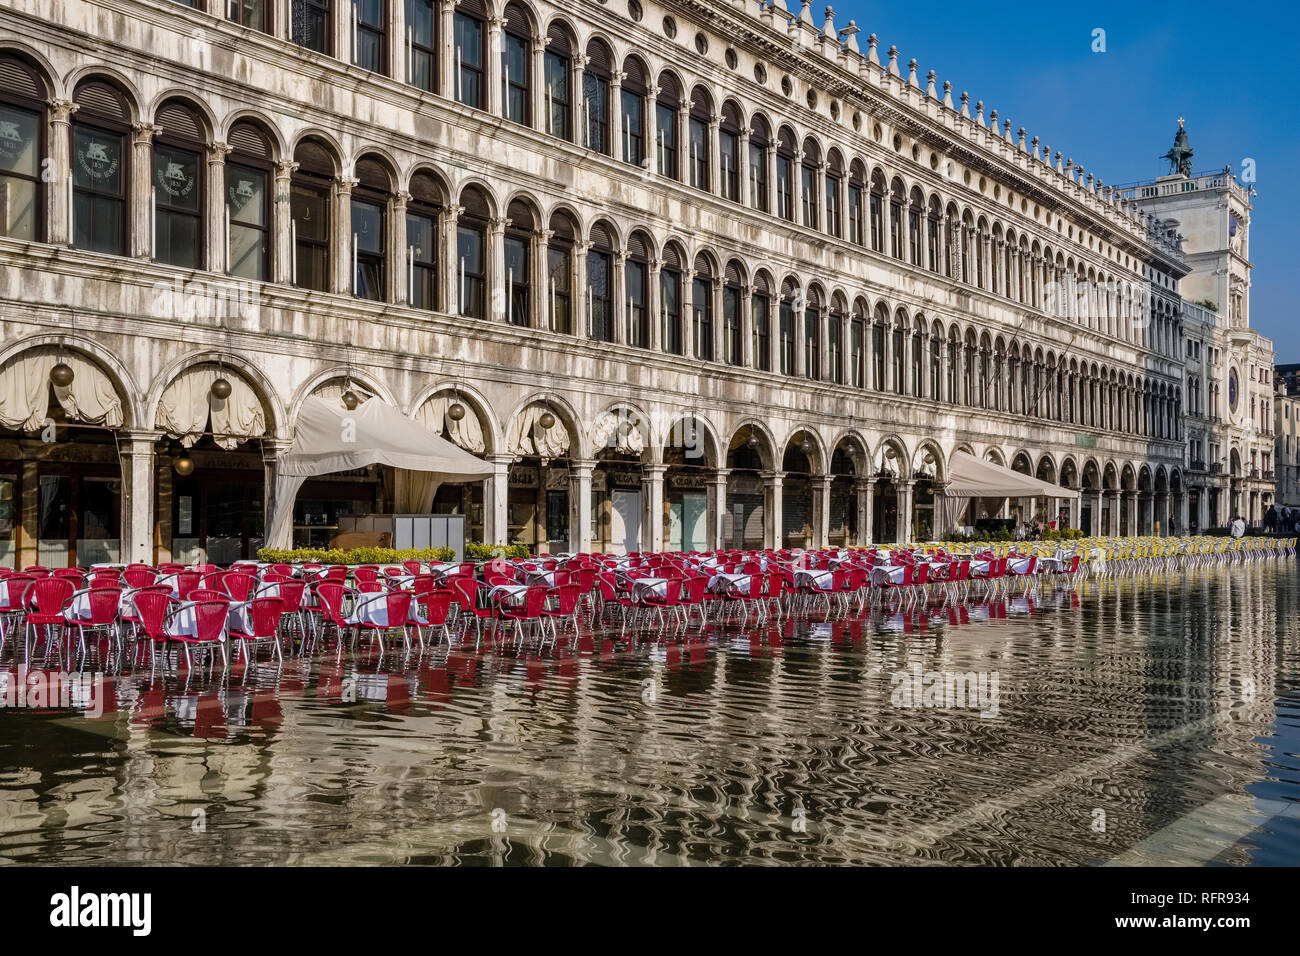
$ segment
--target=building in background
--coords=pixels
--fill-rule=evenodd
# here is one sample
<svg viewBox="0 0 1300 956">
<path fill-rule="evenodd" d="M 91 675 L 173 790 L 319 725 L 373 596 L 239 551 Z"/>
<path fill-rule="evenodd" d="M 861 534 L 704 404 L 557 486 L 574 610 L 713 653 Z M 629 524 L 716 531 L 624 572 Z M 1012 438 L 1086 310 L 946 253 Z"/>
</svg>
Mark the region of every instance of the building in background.
<svg viewBox="0 0 1300 956">
<path fill-rule="evenodd" d="M 1275 443 L 1275 496 L 1278 507 L 1300 508 L 1300 364 L 1284 364 L 1275 366 L 1274 373 L 1275 384 L 1274 413 Z"/>
<path fill-rule="evenodd" d="M 930 538 L 985 515 L 1056 516 L 1094 533 L 1146 533 L 1188 528 L 1183 282 L 1212 268 L 1187 256 L 1166 220 L 1182 216 L 1197 237 L 1196 201 L 1226 197 L 1229 208 L 1191 248 L 1219 249 L 1233 280 L 1198 292 L 1234 319 L 1206 323 L 1226 404 L 1202 455 L 1230 467 L 1212 523 L 1260 497 L 1263 438 L 1247 427 L 1256 367 L 1271 368 L 1271 353 L 1248 330 L 1247 195 L 1226 176 L 1185 204 L 1118 191 L 994 111 L 847 26 L 772 2 L 417 0 L 367 2 L 107 0 L 89 5 L 10 0 L 0 11 L 0 486 L 3 561 L 18 564 L 247 558 L 265 541 L 265 499 L 304 397 L 386 402 L 494 464 L 487 482 L 438 488 L 382 466 L 308 482 L 297 498 L 293 544 L 324 544 L 344 513 L 430 510 L 466 513 L 471 537 L 553 551 L 815 545 Z M 956 450 L 1082 492 L 1076 503 L 976 501 L 941 507 Z"/>
<path fill-rule="evenodd" d="M 1169 154 L 1171 173 L 1148 183 L 1125 187 L 1120 193 L 1152 218 L 1155 227 L 1178 234 L 1188 274 L 1178 283 L 1182 301 L 1183 355 L 1186 379 L 1187 478 L 1193 527 L 1220 527 L 1239 513 L 1253 526 L 1259 525 L 1274 496 L 1273 342 L 1250 327 L 1250 286 L 1249 233 L 1253 191 L 1235 180 L 1230 166 L 1216 173 L 1191 173 L 1191 150 L 1182 121 Z"/>
</svg>

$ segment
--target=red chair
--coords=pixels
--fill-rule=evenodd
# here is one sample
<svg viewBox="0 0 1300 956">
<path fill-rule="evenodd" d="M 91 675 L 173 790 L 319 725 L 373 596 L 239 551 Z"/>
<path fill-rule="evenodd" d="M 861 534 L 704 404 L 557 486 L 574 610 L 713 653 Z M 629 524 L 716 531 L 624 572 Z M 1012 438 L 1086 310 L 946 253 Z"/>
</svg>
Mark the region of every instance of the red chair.
<svg viewBox="0 0 1300 956">
<path fill-rule="evenodd" d="M 315 637 L 323 637 L 326 625 L 334 625 L 340 640 L 340 654 L 343 634 L 349 626 L 346 620 L 344 606 L 347 595 L 356 593 L 338 581 L 333 579 L 317 582 L 313 588 L 316 599 L 315 612 L 318 618 Z"/>
<path fill-rule="evenodd" d="M 199 572 L 192 570 L 184 570 L 176 572 L 176 586 L 178 599 L 182 601 L 188 600 L 191 593 L 199 587 L 201 576 Z"/>
<path fill-rule="evenodd" d="M 156 657 L 155 647 L 160 642 L 165 644 L 168 639 L 166 631 L 166 622 L 171 609 L 176 603 L 166 587 L 153 587 L 137 591 L 130 599 L 135 611 L 130 617 L 137 646 L 140 639 L 147 640 L 150 651 L 151 670 Z"/>
<path fill-rule="evenodd" d="M 447 623 L 454 594 L 448 589 L 413 592 L 412 610 L 420 612 L 423 620 L 416 623 L 418 635 L 422 649 L 424 644 L 423 627 L 436 628 L 440 631 L 440 639 L 445 636 L 450 644 L 450 634 Z"/>
<path fill-rule="evenodd" d="M 55 569 L 50 575 L 59 578 L 65 578 L 73 581 L 75 587 L 80 588 L 87 573 L 84 569 L 72 567 L 74 568 L 67 568 Z"/>
<path fill-rule="evenodd" d="M 257 583 L 255 575 L 232 572 L 227 572 L 222 581 L 223 588 L 233 601 L 240 602 L 248 601 L 255 588 Z"/>
<path fill-rule="evenodd" d="M 155 583 L 156 575 L 153 569 L 143 565 L 134 564 L 127 567 L 122 573 L 122 579 L 129 588 L 143 588 Z"/>
<path fill-rule="evenodd" d="M 42 566 L 30 566 L 24 569 L 23 573 L 34 578 L 42 578 L 50 576 L 51 572 L 49 568 Z"/>
<path fill-rule="evenodd" d="M 247 630 L 231 630 L 228 635 L 231 640 L 238 641 L 248 664 L 254 662 L 249 650 L 249 644 L 255 650 L 258 644 L 266 642 L 271 643 L 278 658 L 283 662 L 283 658 L 278 633 L 280 619 L 284 603 L 279 597 L 257 597 L 248 601 L 246 610 Z"/>
<path fill-rule="evenodd" d="M 2 655 L 5 640 L 16 625 L 24 610 L 26 591 L 36 579 L 27 574 L 8 574 L 0 580 L 0 655 Z"/>
<path fill-rule="evenodd" d="M 475 623 L 477 639 L 482 638 L 482 622 L 486 620 L 495 622 L 497 616 L 496 609 L 490 606 L 485 607 L 480 598 L 480 590 L 477 582 L 471 578 L 456 576 L 449 579 L 460 607 L 460 612 L 464 619 L 461 631 L 462 639 L 471 617 Z"/>
<path fill-rule="evenodd" d="M 297 623 L 298 630 L 305 640 L 307 632 L 302 606 L 306 585 L 304 581 L 296 579 L 286 579 L 279 582 L 274 586 L 278 589 L 278 596 L 284 603 L 282 614 L 291 616 Z M 289 637 L 290 643 L 293 638 Z"/>
<path fill-rule="evenodd" d="M 378 568 L 375 566 L 363 566 L 353 569 L 353 578 L 355 583 L 359 585 L 364 584 L 372 584 L 376 582 L 378 577 Z"/>
<path fill-rule="evenodd" d="M 226 624 L 230 603 L 226 596 L 219 596 L 215 599 L 194 601 L 192 606 L 195 622 L 195 630 L 193 634 L 170 634 L 168 639 L 182 645 L 185 650 L 187 667 L 192 667 L 191 648 L 201 647 L 210 652 L 215 648 L 219 648 L 223 658 L 223 664 L 227 666 L 229 662 L 226 647 L 222 637 Z"/>
<path fill-rule="evenodd" d="M 62 611 L 76 589 L 70 580 L 52 577 L 37 578 L 26 590 L 24 607 L 25 613 L 24 635 L 25 639 L 25 656 L 29 656 L 31 650 L 40 639 L 43 627 L 48 646 L 49 628 L 56 625 L 64 632 L 68 623 Z"/>
<path fill-rule="evenodd" d="M 544 613 L 548 588 L 541 585 L 528 587 L 523 601 L 506 602 L 501 605 L 498 612 L 500 619 L 509 622 L 520 640 L 530 624 L 537 625 L 540 634 L 544 633 Z"/>
<path fill-rule="evenodd" d="M 87 586 L 92 588 L 103 587 L 121 587 L 121 576 L 118 571 L 109 569 L 101 569 L 96 571 L 91 571 L 88 576 Z"/>
<path fill-rule="evenodd" d="M 576 639 L 578 609 L 582 594 L 580 587 L 577 583 L 567 583 L 562 585 L 558 585 L 547 590 L 543 611 L 544 616 L 551 622 L 553 638 L 556 637 L 555 622 L 557 618 L 573 622 Z"/>
<path fill-rule="evenodd" d="M 120 587 L 111 588 L 92 588 L 86 593 L 88 616 L 74 618 L 70 623 L 78 628 L 83 657 L 86 653 L 85 630 L 107 629 L 111 635 L 115 632 L 122 593 Z"/>
<path fill-rule="evenodd" d="M 228 595 L 223 592 L 214 589 L 206 588 L 195 588 L 189 592 L 187 600 L 194 602 L 217 600 L 222 600 L 229 601 Z"/>
<path fill-rule="evenodd" d="M 421 574 L 423 570 L 422 562 L 415 560 L 406 560 L 402 562 L 402 566 L 405 571 L 413 576 Z"/>
<path fill-rule="evenodd" d="M 372 632 L 380 647 L 381 655 L 385 649 L 383 637 L 389 631 L 401 629 L 405 647 L 409 652 L 409 622 L 413 593 L 408 591 L 383 591 L 361 599 L 355 604 L 351 620 L 358 633 Z M 384 612 L 382 621 L 376 612 L 381 608 Z"/>
</svg>

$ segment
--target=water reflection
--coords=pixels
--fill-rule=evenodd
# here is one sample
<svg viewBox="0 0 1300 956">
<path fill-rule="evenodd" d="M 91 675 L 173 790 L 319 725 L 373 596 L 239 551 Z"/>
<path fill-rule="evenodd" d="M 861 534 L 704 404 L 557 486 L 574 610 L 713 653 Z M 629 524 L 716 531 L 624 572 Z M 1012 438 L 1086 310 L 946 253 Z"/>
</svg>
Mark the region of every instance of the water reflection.
<svg viewBox="0 0 1300 956">
<path fill-rule="evenodd" d="M 444 646 L 411 659 L 333 653 L 214 674 L 116 674 L 104 680 L 101 716 L 59 707 L 0 712 L 0 857 L 21 862 L 595 864 L 810 863 L 1087 864 L 1108 862 L 1295 863 L 1300 842 L 1300 679 L 1293 562 L 1139 579 L 1119 579 L 970 605 L 880 609 L 858 618 L 714 626 L 666 640 L 651 627 L 630 639 L 586 631 L 552 649 Z M 1216 822 L 1213 840 L 1190 824 L 1209 811 Z"/>
</svg>

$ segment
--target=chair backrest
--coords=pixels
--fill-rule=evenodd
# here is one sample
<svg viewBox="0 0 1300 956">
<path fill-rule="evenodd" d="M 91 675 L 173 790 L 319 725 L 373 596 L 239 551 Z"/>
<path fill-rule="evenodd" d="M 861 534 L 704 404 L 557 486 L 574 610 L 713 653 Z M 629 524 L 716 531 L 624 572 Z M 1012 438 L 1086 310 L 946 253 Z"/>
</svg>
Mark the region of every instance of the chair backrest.
<svg viewBox="0 0 1300 956">
<path fill-rule="evenodd" d="M 297 613 L 300 609 L 306 582 L 299 580 L 290 579 L 278 583 L 279 596 L 284 603 L 283 613 Z"/>
<path fill-rule="evenodd" d="M 580 586 L 575 583 L 564 583 L 553 588 L 549 591 L 556 596 L 556 613 L 563 615 L 572 615 L 576 609 L 582 593 Z"/>
<path fill-rule="evenodd" d="M 423 608 L 428 624 L 432 626 L 440 626 L 445 623 L 454 596 L 451 591 L 444 590 L 436 592 L 419 592 L 415 594 L 415 598 L 419 605 Z"/>
<path fill-rule="evenodd" d="M 340 565 L 336 565 L 329 567 L 326 576 L 327 578 L 332 580 L 345 581 L 348 575 L 348 567 Z"/>
<path fill-rule="evenodd" d="M 126 585 L 132 588 L 142 588 L 153 584 L 156 579 L 156 574 L 152 569 L 139 565 L 133 565 L 126 568 L 122 573 L 122 578 Z"/>
<path fill-rule="evenodd" d="M 184 599 L 194 602 L 204 602 L 218 600 L 228 603 L 229 600 L 227 595 L 220 591 L 208 588 L 193 588 Z"/>
<path fill-rule="evenodd" d="M 374 566 L 363 566 L 353 569 L 353 580 L 359 584 L 372 583 L 376 581 L 378 577 L 378 569 Z"/>
<path fill-rule="evenodd" d="M 197 601 L 193 604 L 196 626 L 193 640 L 211 642 L 219 641 L 226 622 L 229 605 L 228 600 L 223 596 L 216 599 Z"/>
<path fill-rule="evenodd" d="M 51 572 L 49 568 L 37 565 L 39 566 L 29 566 L 24 569 L 24 574 L 28 575 L 34 578 L 41 578 L 50 576 Z"/>
<path fill-rule="evenodd" d="M 387 591 L 384 600 L 388 613 L 388 623 L 391 628 L 403 625 L 407 622 L 410 612 L 410 607 L 414 594 L 409 591 Z"/>
<path fill-rule="evenodd" d="M 767 583 L 765 597 L 770 598 L 778 597 L 782 592 L 785 579 L 780 570 L 771 570 L 766 573 Z"/>
<path fill-rule="evenodd" d="M 225 593 L 225 589 L 223 583 L 226 572 L 222 571 L 212 570 L 203 573 L 201 579 L 203 588 L 217 591 Z"/>
<path fill-rule="evenodd" d="M 439 582 L 436 576 L 432 574 L 423 574 L 417 573 L 412 577 L 411 590 L 417 595 L 429 593 L 433 591 L 439 586 Z"/>
<path fill-rule="evenodd" d="M 287 577 L 291 577 L 293 573 L 292 565 L 281 563 L 272 565 L 272 570 L 277 573 Z"/>
<path fill-rule="evenodd" d="M 343 626 L 343 604 L 345 595 L 348 590 L 343 584 L 335 580 L 325 580 L 316 584 L 314 589 L 323 615 L 329 622 L 339 626 Z"/>
<path fill-rule="evenodd" d="M 84 569 L 72 567 L 74 568 L 63 568 L 54 570 L 51 576 L 59 578 L 65 578 L 71 580 L 77 585 L 84 579 L 86 572 Z"/>
<path fill-rule="evenodd" d="M 61 611 L 76 589 L 71 581 L 50 576 L 37 579 L 26 591 L 26 607 L 41 614 L 55 614 Z"/>
<path fill-rule="evenodd" d="M 165 635 L 163 628 L 168 611 L 173 602 L 170 593 L 162 589 L 145 589 L 136 592 L 131 599 L 135 609 L 136 618 L 147 636 L 152 639 L 163 639 Z"/>
<path fill-rule="evenodd" d="M 248 612 L 253 638 L 271 638 L 276 635 L 284 604 L 279 597 L 257 597 L 248 602 Z"/>
<path fill-rule="evenodd" d="M 222 584 L 225 591 L 231 598 L 237 601 L 246 601 L 256 586 L 256 578 L 252 575 L 232 572 L 228 572 L 224 577 Z"/>
<path fill-rule="evenodd" d="M 448 579 L 455 593 L 456 599 L 464 611 L 472 611 L 478 607 L 478 584 L 472 577 L 457 575 Z"/>
<path fill-rule="evenodd" d="M 7 594 L 7 602 L 0 606 L 0 610 L 7 611 L 16 610 L 25 606 L 26 591 L 36 579 L 32 575 L 20 574 L 10 574 L 4 578 Z"/>
<path fill-rule="evenodd" d="M 197 571 L 188 570 L 176 572 L 176 579 L 177 595 L 180 600 L 186 600 L 190 598 L 191 593 L 199 587 L 201 576 Z"/>
<path fill-rule="evenodd" d="M 82 620 L 83 624 L 91 626 L 106 626 L 114 623 L 118 614 L 121 592 L 121 588 L 91 588 L 86 596 L 90 612 L 89 617 Z"/>
<path fill-rule="evenodd" d="M 403 569 L 410 574 L 415 575 L 420 575 L 423 569 L 421 562 L 417 560 L 407 560 L 402 562 Z"/>
<path fill-rule="evenodd" d="M 911 583 L 915 585 L 924 585 L 929 581 L 930 564 L 920 564 L 915 567 L 915 572 Z"/>
<path fill-rule="evenodd" d="M 98 571 L 94 571 L 89 574 L 88 586 L 93 588 L 98 587 L 116 587 L 120 586 L 121 582 L 119 571 L 103 569 Z"/>
</svg>

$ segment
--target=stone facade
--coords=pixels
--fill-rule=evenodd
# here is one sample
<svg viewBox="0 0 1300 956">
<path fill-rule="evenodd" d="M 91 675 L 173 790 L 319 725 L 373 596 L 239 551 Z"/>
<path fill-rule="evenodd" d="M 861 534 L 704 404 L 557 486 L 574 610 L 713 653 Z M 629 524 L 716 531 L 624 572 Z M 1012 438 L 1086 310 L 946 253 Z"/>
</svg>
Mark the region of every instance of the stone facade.
<svg viewBox="0 0 1300 956">
<path fill-rule="evenodd" d="M 481 487 L 440 490 L 434 508 L 467 511 L 476 536 L 552 550 L 900 540 L 939 533 L 936 502 L 957 449 L 1084 491 L 1062 520 L 1106 533 L 1187 529 L 1184 326 L 1179 287 L 1190 268 L 1175 238 L 1125 196 L 944 84 L 846 28 L 768 3 L 387 1 L 377 23 L 352 22 L 352 5 L 277 0 L 266 23 L 230 23 L 221 2 L 15 0 L 0 11 L 0 105 L 32 120 L 39 163 L 29 220 L 0 236 L 0 377 L 31 355 L 85 359 L 78 387 L 117 397 L 118 415 L 92 422 L 52 393 L 48 428 L 0 430 L 0 477 L 14 502 L 8 561 L 243 557 L 260 545 L 266 478 L 291 440 L 297 407 L 311 393 L 387 401 L 493 461 L 497 470 Z M 408 500 L 399 475 L 374 469 L 303 489 L 296 538 L 315 543 L 346 510 L 398 510 Z M 256 397 L 241 418 L 223 404 L 188 433 L 159 413 L 182 405 L 197 369 Z M 981 503 L 978 513 L 1008 514 L 1008 502 Z"/>
</svg>

